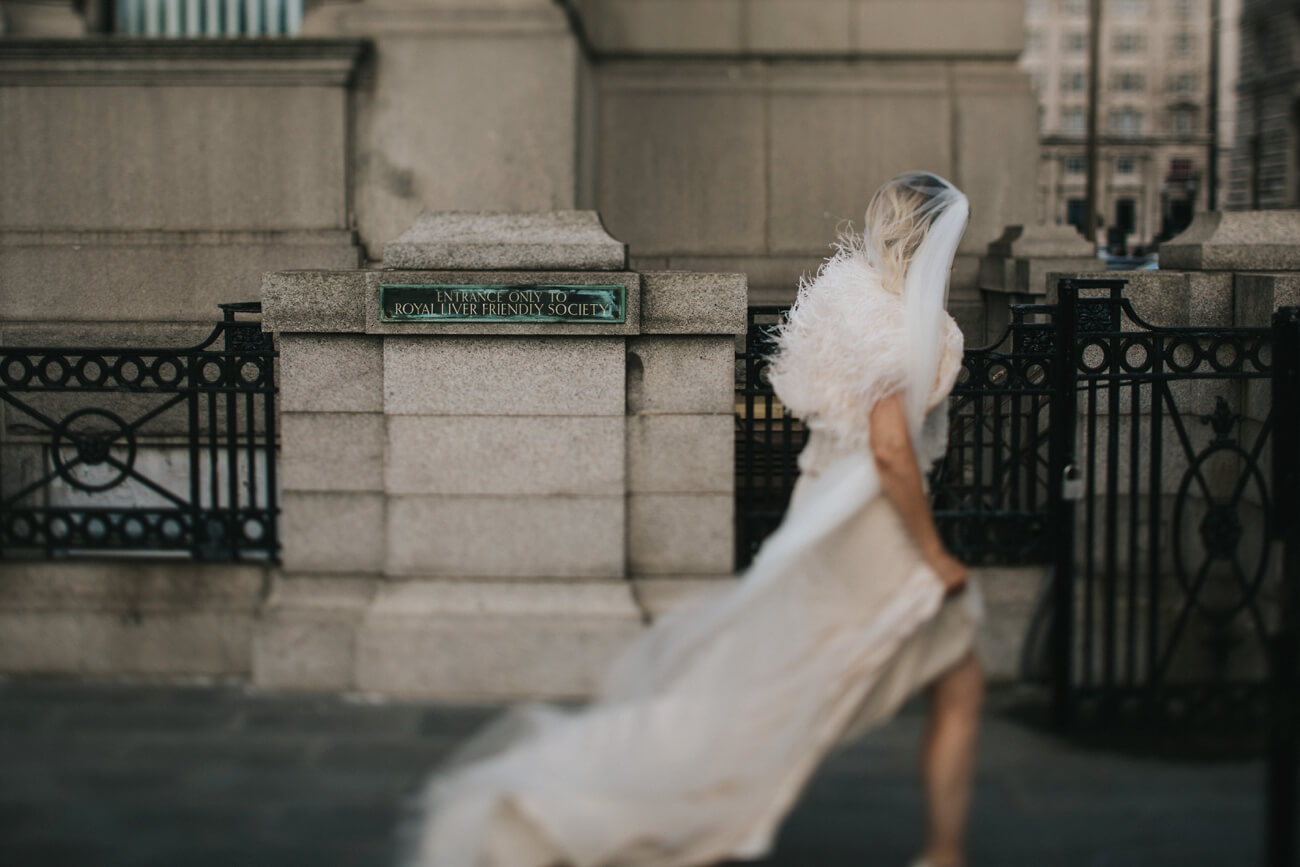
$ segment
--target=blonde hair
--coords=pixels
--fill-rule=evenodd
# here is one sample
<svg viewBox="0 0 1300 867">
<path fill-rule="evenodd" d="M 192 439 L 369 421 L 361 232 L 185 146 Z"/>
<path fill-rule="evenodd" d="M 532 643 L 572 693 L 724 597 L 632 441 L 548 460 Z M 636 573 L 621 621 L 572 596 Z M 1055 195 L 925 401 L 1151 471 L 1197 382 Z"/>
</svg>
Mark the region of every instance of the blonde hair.
<svg viewBox="0 0 1300 867">
<path fill-rule="evenodd" d="M 868 261 L 880 272 L 882 285 L 895 295 L 902 292 L 908 266 L 942 208 L 937 206 L 947 185 L 940 179 L 927 173 L 915 172 L 896 177 L 879 188 L 870 201 L 865 213 L 864 246 Z"/>
</svg>

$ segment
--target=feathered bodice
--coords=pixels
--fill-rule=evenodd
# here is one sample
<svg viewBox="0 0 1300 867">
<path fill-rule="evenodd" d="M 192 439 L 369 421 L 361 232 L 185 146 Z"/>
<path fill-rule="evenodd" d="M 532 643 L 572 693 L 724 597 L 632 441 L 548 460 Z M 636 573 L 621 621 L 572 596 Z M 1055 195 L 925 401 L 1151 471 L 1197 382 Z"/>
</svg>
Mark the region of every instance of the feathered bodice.
<svg viewBox="0 0 1300 867">
<path fill-rule="evenodd" d="M 777 349 L 768 372 L 779 399 L 817 434 L 819 452 L 840 452 L 868 447 L 869 412 L 877 400 L 908 388 L 910 358 L 904 298 L 884 286 L 860 249 L 844 247 L 822 267 L 815 279 L 802 282 L 799 295 L 777 337 Z M 934 416 L 954 384 L 961 366 L 963 337 L 953 318 L 945 314 L 933 349 L 938 355 L 935 378 L 925 405 L 929 416 Z M 924 462 L 941 457 L 946 431 L 937 418 L 927 418 L 925 425 L 915 424 L 920 441 L 914 444 Z"/>
</svg>

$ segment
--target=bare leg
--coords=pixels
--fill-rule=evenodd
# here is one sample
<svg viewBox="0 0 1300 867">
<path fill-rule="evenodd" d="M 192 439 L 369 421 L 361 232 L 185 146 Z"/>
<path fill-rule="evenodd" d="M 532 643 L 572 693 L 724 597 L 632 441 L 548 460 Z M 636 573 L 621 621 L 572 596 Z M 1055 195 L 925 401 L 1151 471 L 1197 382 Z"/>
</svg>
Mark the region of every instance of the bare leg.
<svg viewBox="0 0 1300 867">
<path fill-rule="evenodd" d="M 932 867 L 962 867 L 965 863 L 965 835 L 974 771 L 974 753 L 984 686 L 984 677 L 978 660 L 973 652 L 937 679 L 932 691 L 930 721 L 925 741 L 922 770 L 927 803 L 927 838 L 925 857 Z"/>
</svg>

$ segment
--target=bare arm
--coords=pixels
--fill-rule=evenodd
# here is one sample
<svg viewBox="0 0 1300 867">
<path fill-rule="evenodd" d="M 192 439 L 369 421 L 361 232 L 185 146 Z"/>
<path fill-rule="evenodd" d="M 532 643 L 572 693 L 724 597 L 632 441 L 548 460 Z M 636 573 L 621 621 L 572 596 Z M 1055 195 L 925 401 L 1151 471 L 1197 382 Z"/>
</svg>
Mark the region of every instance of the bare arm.
<svg viewBox="0 0 1300 867">
<path fill-rule="evenodd" d="M 873 407 L 869 416 L 870 443 L 884 492 L 899 514 L 907 530 L 917 543 L 925 560 L 936 572 L 950 594 L 959 593 L 965 588 L 967 569 L 947 551 L 936 529 L 925 493 L 921 470 L 910 440 L 902 398 L 896 394 L 880 400 Z"/>
</svg>

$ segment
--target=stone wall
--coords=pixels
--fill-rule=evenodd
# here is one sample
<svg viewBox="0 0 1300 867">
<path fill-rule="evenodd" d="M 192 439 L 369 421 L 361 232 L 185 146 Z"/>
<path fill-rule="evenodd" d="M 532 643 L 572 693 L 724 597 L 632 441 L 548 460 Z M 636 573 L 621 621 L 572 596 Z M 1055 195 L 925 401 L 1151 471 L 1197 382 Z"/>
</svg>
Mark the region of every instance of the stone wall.
<svg viewBox="0 0 1300 867">
<path fill-rule="evenodd" d="M 979 252 L 1007 225 L 1031 217 L 1037 151 L 1035 102 L 1026 76 L 1014 66 L 1022 44 L 1021 3 L 996 1 L 910 2 L 891 0 L 683 3 L 658 0 L 589 0 L 574 3 L 588 36 L 592 74 L 593 182 L 579 203 L 600 209 L 613 233 L 630 241 L 638 267 L 744 271 L 755 303 L 790 302 L 801 274 L 815 269 L 846 221 L 860 226 L 867 199 L 880 183 L 900 171 L 922 167 L 945 175 L 966 191 L 973 203 L 973 219 L 958 258 L 952 308 L 969 335 L 983 329 L 976 285 Z"/>
<path fill-rule="evenodd" d="M 898 172 L 921 166 L 952 178 L 972 199 L 974 216 L 960 252 L 954 282 L 954 310 L 967 328 L 975 329 L 979 312 L 973 292 L 979 253 L 1008 222 L 1030 213 L 1036 144 L 1030 122 L 1034 102 L 1023 76 L 1010 64 L 925 60 L 906 62 L 862 59 L 847 63 L 716 61 L 611 61 L 600 66 L 596 82 L 599 135 L 598 174 L 595 203 L 614 233 L 631 240 L 640 266 L 745 271 L 755 302 L 791 302 L 801 273 L 815 269 L 846 220 L 861 227 L 866 202 L 878 184 Z"/>
<path fill-rule="evenodd" d="M 262 271 L 281 267 L 353 267 L 359 259 L 348 215 L 348 91 L 363 45 L 357 42 L 307 41 L 284 42 L 103 40 L 65 41 L 16 40 L 0 42 L 0 149 L 5 161 L 0 187 L 0 338 L 10 343 L 181 343 L 204 335 L 218 315 L 217 303 L 254 299 Z"/>
</svg>

